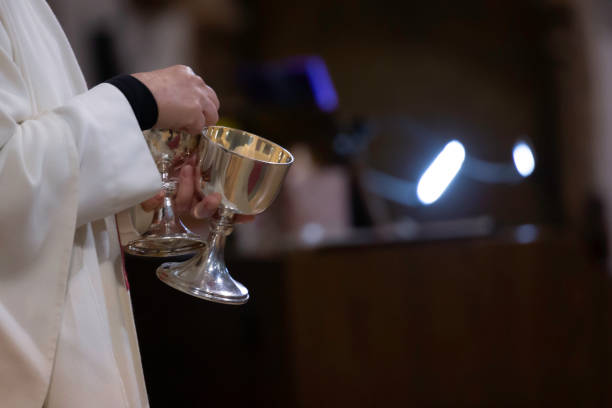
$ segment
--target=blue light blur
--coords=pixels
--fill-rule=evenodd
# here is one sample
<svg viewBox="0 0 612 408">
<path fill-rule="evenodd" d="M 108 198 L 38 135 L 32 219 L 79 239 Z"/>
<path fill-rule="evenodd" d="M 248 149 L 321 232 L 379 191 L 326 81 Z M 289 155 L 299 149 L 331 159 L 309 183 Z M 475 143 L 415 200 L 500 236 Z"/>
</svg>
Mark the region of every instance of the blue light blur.
<svg viewBox="0 0 612 408">
<path fill-rule="evenodd" d="M 532 151 L 530 147 L 524 141 L 520 141 L 515 144 L 513 151 L 513 158 L 515 167 L 518 173 L 523 177 L 527 177 L 532 174 L 535 168 L 535 159 Z"/>
<path fill-rule="evenodd" d="M 338 105 L 338 97 L 326 64 L 323 59 L 317 56 L 310 56 L 305 59 L 305 68 L 307 76 L 311 86 L 315 101 L 320 110 L 327 112 L 334 111 Z"/>
<path fill-rule="evenodd" d="M 421 177 L 417 186 L 417 196 L 421 203 L 428 205 L 437 201 L 448 187 L 458 173 L 462 166 L 465 159 L 465 149 L 459 141 L 453 140 L 446 145 L 425 171 Z"/>
</svg>

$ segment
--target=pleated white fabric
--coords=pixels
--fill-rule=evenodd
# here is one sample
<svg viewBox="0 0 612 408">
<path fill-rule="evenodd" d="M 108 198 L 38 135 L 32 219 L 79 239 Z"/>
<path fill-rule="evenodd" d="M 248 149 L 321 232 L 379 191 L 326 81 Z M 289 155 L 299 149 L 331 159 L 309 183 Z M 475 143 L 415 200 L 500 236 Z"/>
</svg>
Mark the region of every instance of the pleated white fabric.
<svg viewBox="0 0 612 408">
<path fill-rule="evenodd" d="M 121 92 L 111 85 L 103 84 L 88 90 L 72 51 L 57 21 L 44 0 L 1 0 L 0 5 L 0 407 L 137 407 L 148 406 L 128 292 L 125 285 L 114 215 L 152 196 L 160 189 L 160 179 L 129 104 Z"/>
</svg>

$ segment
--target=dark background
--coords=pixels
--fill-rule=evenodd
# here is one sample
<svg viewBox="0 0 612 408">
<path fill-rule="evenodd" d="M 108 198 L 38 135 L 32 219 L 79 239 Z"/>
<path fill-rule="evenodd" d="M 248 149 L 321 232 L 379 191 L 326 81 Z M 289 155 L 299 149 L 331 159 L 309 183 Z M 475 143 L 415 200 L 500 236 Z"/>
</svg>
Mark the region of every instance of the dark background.
<svg viewBox="0 0 612 408">
<path fill-rule="evenodd" d="M 608 114 L 611 100 L 606 72 L 612 14 L 605 0 L 571 1 L 398 1 L 382 0 L 289 2 L 277 0 L 237 1 L 119 1 L 86 7 L 87 1 L 50 0 L 70 39 L 91 86 L 117 73 L 153 69 L 176 63 L 187 63 L 218 91 L 221 101 L 221 123 L 265 136 L 291 149 L 297 160 L 275 205 L 250 225 L 239 226 L 229 240 L 227 260 L 232 275 L 250 289 L 252 299 L 240 308 L 215 304 L 180 294 L 157 280 L 153 271 L 164 260 L 125 258 L 151 407 L 367 407 L 390 406 L 441 407 L 606 407 L 612 405 L 610 276 L 608 270 L 609 142 Z M 413 193 L 422 173 L 449 140 L 460 140 L 467 154 L 462 170 L 438 201 L 425 207 Z M 337 106 L 325 110 L 319 104 L 307 68 L 312 61 L 323 61 L 337 97 Z M 523 179 L 514 170 L 512 149 L 519 139 L 529 143 L 536 158 L 535 172 Z M 372 183 L 372 173 L 397 183 Z M 206 226 L 188 221 L 193 229 L 206 234 Z M 403 201 L 390 198 L 399 193 L 407 198 Z"/>
</svg>

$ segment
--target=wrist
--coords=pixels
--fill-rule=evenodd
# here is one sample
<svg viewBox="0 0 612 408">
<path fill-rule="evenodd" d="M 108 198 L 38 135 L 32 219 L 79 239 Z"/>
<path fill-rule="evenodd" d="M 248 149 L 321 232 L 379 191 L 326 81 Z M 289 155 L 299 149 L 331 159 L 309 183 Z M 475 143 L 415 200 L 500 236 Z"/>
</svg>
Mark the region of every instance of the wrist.
<svg viewBox="0 0 612 408">
<path fill-rule="evenodd" d="M 142 130 L 148 129 L 154 126 L 158 119 L 159 112 L 157 103 L 151 91 L 137 76 L 131 75 L 119 75 L 106 81 L 108 83 L 115 86 L 124 94 L 130 105 Z"/>
</svg>

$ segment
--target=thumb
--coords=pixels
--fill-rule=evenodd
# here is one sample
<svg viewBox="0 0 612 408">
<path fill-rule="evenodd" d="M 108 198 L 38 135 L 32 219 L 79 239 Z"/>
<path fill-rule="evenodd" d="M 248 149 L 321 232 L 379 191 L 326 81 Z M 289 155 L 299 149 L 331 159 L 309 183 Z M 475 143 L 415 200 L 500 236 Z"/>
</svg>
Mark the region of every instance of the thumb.
<svg viewBox="0 0 612 408">
<path fill-rule="evenodd" d="M 215 212 L 220 204 L 221 198 L 218 193 L 214 193 L 207 196 L 202 200 L 195 205 L 192 210 L 192 215 L 197 219 L 201 219 L 211 217 Z"/>
</svg>

